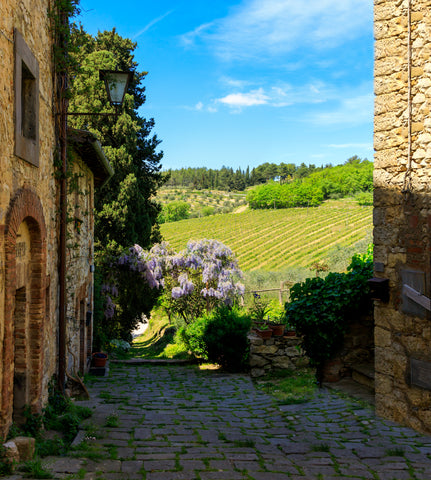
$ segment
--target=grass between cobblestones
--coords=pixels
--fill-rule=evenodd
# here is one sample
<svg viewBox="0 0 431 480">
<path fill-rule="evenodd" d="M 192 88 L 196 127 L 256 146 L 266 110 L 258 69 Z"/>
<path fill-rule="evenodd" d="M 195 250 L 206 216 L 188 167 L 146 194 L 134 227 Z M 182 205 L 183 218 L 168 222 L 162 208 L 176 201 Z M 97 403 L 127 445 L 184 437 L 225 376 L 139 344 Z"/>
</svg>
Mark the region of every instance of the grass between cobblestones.
<svg viewBox="0 0 431 480">
<path fill-rule="evenodd" d="M 270 394 L 276 399 L 278 403 L 287 405 L 292 404 L 299 404 L 307 402 L 312 399 L 318 390 L 315 373 L 313 369 L 307 368 L 297 370 L 283 370 L 275 371 L 268 375 L 259 379 L 256 383 L 257 387 L 266 393 Z"/>
</svg>

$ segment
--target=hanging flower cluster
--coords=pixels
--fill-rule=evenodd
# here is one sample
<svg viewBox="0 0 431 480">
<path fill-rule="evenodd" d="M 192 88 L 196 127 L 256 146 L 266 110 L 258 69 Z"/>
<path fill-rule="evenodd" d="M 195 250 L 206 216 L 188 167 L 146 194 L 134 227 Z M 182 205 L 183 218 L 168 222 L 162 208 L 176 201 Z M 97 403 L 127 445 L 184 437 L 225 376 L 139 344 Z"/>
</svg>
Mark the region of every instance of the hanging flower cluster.
<svg viewBox="0 0 431 480">
<path fill-rule="evenodd" d="M 135 245 L 117 259 L 117 264 L 139 273 L 140 277 L 152 288 L 163 289 L 164 297 L 163 303 L 169 314 L 178 314 L 187 322 L 220 304 L 232 305 L 238 298 L 244 294 L 244 285 L 238 281 L 242 276 L 238 263 L 232 251 L 219 241 L 205 239 L 197 241 L 190 241 L 182 252 L 176 253 L 166 241 L 156 245 L 149 251 L 144 251 L 139 245 Z M 115 285 L 105 285 L 104 293 L 107 300 L 106 304 L 107 308 L 106 317 L 111 318 L 113 314 L 113 300 Z"/>
</svg>

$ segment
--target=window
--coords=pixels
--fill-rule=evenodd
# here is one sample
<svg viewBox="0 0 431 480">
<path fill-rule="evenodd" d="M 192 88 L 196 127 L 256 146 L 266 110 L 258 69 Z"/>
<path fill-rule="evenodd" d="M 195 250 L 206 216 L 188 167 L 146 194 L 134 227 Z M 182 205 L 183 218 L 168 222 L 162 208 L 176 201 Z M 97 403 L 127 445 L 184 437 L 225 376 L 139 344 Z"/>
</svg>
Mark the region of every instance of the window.
<svg viewBox="0 0 431 480">
<path fill-rule="evenodd" d="M 35 166 L 39 166 L 39 68 L 37 60 L 25 42 L 22 36 L 16 28 L 14 32 L 15 44 L 15 80 L 14 84 L 15 100 L 15 155 L 27 161 Z"/>
</svg>

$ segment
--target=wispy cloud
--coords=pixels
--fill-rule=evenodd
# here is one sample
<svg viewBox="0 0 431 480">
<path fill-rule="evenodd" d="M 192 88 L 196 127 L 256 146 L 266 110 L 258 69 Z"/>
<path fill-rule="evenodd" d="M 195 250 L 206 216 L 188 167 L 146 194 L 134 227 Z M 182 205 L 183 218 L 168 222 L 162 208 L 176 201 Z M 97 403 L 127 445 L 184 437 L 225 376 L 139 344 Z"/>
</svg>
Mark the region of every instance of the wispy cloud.
<svg viewBox="0 0 431 480">
<path fill-rule="evenodd" d="M 339 106 L 325 112 L 316 112 L 311 114 L 307 120 L 311 121 L 313 124 L 321 126 L 329 126 L 338 124 L 349 125 L 357 125 L 367 123 L 369 123 L 373 117 L 373 105 L 374 97 L 372 93 L 346 98 L 341 98 L 339 102 Z"/>
<path fill-rule="evenodd" d="M 347 149 L 358 148 L 372 151 L 373 147 L 372 143 L 347 143 L 343 144 L 330 144 L 326 146 L 330 148 L 341 149 Z"/>
<path fill-rule="evenodd" d="M 213 101 L 214 104 L 221 104 L 229 107 L 238 112 L 247 107 L 266 106 L 279 108 L 301 103 L 314 104 L 323 102 L 334 95 L 330 88 L 321 82 L 314 82 L 309 84 L 298 87 L 283 83 L 279 83 L 278 85 L 266 88 L 261 87 L 247 91 L 229 93 L 222 98 L 218 98 Z"/>
<path fill-rule="evenodd" d="M 153 26 L 161 21 L 173 12 L 175 10 L 171 10 L 156 18 L 151 21 L 143 28 L 136 34 L 133 37 L 134 40 L 149 30 Z"/>
<path fill-rule="evenodd" d="M 241 4 L 232 10 L 229 16 L 202 25 L 182 37 L 183 42 L 188 45 L 204 42 L 212 48 L 216 54 L 226 59 L 264 58 L 268 56 L 283 54 L 299 47 L 311 47 L 317 50 L 336 47 L 365 33 L 370 33 L 372 28 L 372 0 L 309 0 L 305 3 L 295 0 L 244 0 Z"/>
</svg>

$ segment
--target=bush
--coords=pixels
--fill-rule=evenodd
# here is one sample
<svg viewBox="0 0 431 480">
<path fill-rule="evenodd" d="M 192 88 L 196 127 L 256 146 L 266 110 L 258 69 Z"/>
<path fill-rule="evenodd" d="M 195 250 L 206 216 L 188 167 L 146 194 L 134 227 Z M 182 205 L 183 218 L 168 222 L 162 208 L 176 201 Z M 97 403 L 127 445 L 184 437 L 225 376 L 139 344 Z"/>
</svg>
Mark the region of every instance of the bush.
<svg viewBox="0 0 431 480">
<path fill-rule="evenodd" d="M 323 363 L 334 356 L 343 343 L 344 336 L 348 329 L 350 320 L 371 307 L 371 303 L 367 299 L 367 294 L 369 290 L 367 281 L 373 274 L 372 247 L 370 246 L 368 252 L 363 255 L 354 255 L 347 273 L 331 273 L 324 279 L 316 277 L 308 279 L 304 282 L 295 284 L 291 289 L 290 294 L 291 301 L 285 305 L 285 321 L 294 326 L 297 332 L 303 336 L 303 346 L 313 365 L 317 366 L 319 375 Z"/>
<path fill-rule="evenodd" d="M 220 365 L 225 369 L 229 371 L 241 371 L 245 369 L 249 351 L 249 343 L 247 337 L 251 327 L 251 318 L 244 312 L 235 307 L 221 306 L 211 312 L 195 320 L 191 323 L 180 328 L 178 332 L 180 339 L 192 353 L 198 357 Z"/>
<path fill-rule="evenodd" d="M 185 346 L 185 347 L 197 357 L 208 361 L 208 358 L 206 344 L 204 340 L 204 335 L 209 319 L 208 315 L 196 319 L 190 324 L 179 327 L 177 335 L 179 339 Z"/>
<path fill-rule="evenodd" d="M 249 342 L 247 336 L 251 326 L 251 319 L 245 312 L 235 308 L 231 308 L 224 306 L 215 310 L 211 316 L 204 331 L 204 340 L 206 345 L 208 360 L 218 364 L 228 371 L 240 371 L 245 369 L 248 358 L 249 350 Z"/>
</svg>

